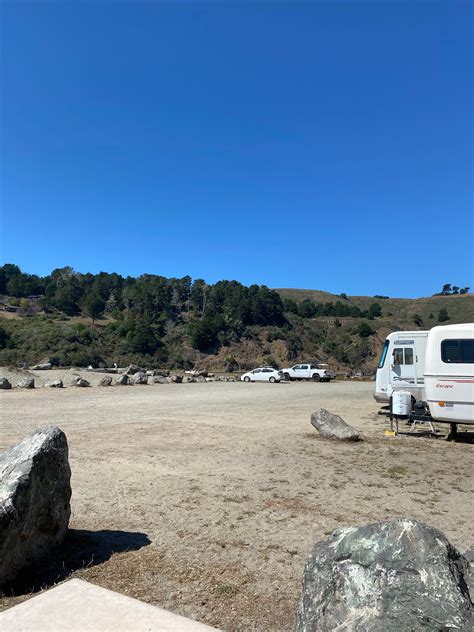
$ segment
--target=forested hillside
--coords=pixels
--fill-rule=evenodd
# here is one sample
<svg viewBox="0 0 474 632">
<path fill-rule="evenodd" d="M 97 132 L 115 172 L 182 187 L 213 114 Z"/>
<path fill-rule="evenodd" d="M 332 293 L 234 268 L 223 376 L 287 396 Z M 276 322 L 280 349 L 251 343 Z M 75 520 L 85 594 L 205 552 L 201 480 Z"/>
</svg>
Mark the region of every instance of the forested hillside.
<svg viewBox="0 0 474 632">
<path fill-rule="evenodd" d="M 246 369 L 263 362 L 280 366 L 304 359 L 330 363 L 336 369 L 373 371 L 385 335 L 396 329 L 425 329 L 440 324 L 473 321 L 474 298 L 466 288 L 423 299 L 390 299 L 386 297 L 349 297 L 344 294 L 337 296 L 320 291 L 287 289 L 275 290 L 256 285 L 247 287 L 235 281 L 222 281 L 212 284 L 186 277 L 178 279 L 146 274 L 136 278 L 112 273 L 82 274 L 69 267 L 57 269 L 44 278 L 24 273 L 15 265 L 6 263 L 0 270 L 0 363 L 14 365 L 31 364 L 53 356 L 60 365 L 99 366 L 123 365 L 133 362 L 150 367 L 186 369 L 195 367 L 222 370 Z"/>
</svg>

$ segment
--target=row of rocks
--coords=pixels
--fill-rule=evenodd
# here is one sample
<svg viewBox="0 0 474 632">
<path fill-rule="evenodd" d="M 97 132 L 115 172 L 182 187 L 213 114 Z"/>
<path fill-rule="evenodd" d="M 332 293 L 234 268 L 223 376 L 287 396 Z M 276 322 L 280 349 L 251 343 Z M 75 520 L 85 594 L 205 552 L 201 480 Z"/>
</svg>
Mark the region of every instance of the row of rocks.
<svg viewBox="0 0 474 632">
<path fill-rule="evenodd" d="M 34 378 L 30 377 L 25 377 L 20 379 L 17 383 L 17 388 L 22 388 L 31 389 L 35 387 Z M 10 390 L 12 387 L 12 385 L 8 379 L 4 377 L 0 377 L 0 389 L 5 390 Z"/>
<path fill-rule="evenodd" d="M 17 388 L 31 389 L 35 389 L 35 381 L 33 377 L 25 377 L 20 379 L 17 383 Z M 53 388 L 63 388 L 64 386 L 62 379 L 53 379 L 45 382 L 44 387 Z M 90 383 L 85 379 L 78 376 L 72 383 L 73 386 L 82 387 L 89 387 Z M 12 385 L 7 378 L 2 377 L 0 380 L 0 389 L 6 390 L 10 390 L 12 387 Z"/>
<path fill-rule="evenodd" d="M 234 379 L 231 380 L 225 377 L 220 378 L 208 377 L 207 378 L 202 375 L 193 376 L 189 375 L 182 376 L 178 374 L 174 374 L 167 376 L 159 375 L 149 376 L 143 370 L 132 375 L 125 373 L 119 375 L 115 380 L 115 382 L 111 376 L 104 376 L 100 382 L 100 386 L 125 385 L 131 385 L 133 384 L 144 385 L 150 382 L 154 384 L 185 383 L 204 383 L 216 381 L 234 381 Z"/>
<path fill-rule="evenodd" d="M 169 376 L 157 375 L 150 376 L 144 371 L 139 371 L 132 375 L 125 373 L 119 375 L 114 380 L 112 376 L 106 374 L 101 380 L 99 385 L 103 387 L 115 385 L 145 385 L 150 382 L 154 384 L 187 383 L 228 382 L 234 382 L 236 378 L 230 378 L 226 376 L 216 377 L 205 377 L 202 375 L 185 375 L 184 377 L 178 374 L 173 374 Z M 27 376 L 18 380 L 16 388 L 35 389 L 35 381 L 33 377 Z M 63 388 L 65 383 L 59 378 L 46 381 L 43 387 L 54 388 Z M 79 376 L 72 381 L 72 386 L 81 387 L 90 387 L 90 382 L 86 379 Z M 0 377 L 0 389 L 7 390 L 11 389 L 12 385 L 8 379 L 4 377 Z"/>
</svg>

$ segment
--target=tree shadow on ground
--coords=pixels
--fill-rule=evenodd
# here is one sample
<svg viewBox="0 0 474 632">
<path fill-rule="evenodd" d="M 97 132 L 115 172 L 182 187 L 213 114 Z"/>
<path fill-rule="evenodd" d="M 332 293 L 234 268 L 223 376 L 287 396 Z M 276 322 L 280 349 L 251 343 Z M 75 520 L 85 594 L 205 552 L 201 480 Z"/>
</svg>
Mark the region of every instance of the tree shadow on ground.
<svg viewBox="0 0 474 632">
<path fill-rule="evenodd" d="M 110 559 L 113 554 L 129 551 L 136 551 L 152 543 L 145 533 L 107 530 L 93 531 L 70 529 L 61 545 L 53 551 L 47 558 L 35 563 L 21 571 L 15 580 L 3 586 L 0 592 L 6 597 L 13 597 L 37 592 L 64 580 L 78 570 L 101 564 Z"/>
</svg>

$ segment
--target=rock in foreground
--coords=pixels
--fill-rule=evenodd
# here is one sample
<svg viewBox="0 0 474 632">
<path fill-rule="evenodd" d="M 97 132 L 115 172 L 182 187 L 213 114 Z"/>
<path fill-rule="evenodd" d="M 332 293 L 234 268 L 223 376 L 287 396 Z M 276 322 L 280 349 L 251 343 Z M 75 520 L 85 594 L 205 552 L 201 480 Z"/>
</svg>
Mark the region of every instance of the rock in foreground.
<svg viewBox="0 0 474 632">
<path fill-rule="evenodd" d="M 107 386 L 111 386 L 112 382 L 113 381 L 111 376 L 104 376 L 100 381 L 100 386 L 106 387 Z"/>
<path fill-rule="evenodd" d="M 165 377 L 158 375 L 159 376 L 155 376 L 152 378 L 152 382 L 158 384 L 168 384 L 169 382 L 169 380 Z"/>
<path fill-rule="evenodd" d="M 360 435 L 359 431 L 349 425 L 339 416 L 329 412 L 325 409 L 321 408 L 315 413 L 311 414 L 311 423 L 319 432 L 323 437 L 327 438 L 351 441 L 356 441 L 360 440 Z"/>
<path fill-rule="evenodd" d="M 22 377 L 17 383 L 17 387 L 19 388 L 30 389 L 34 389 L 35 387 L 34 377 Z"/>
<path fill-rule="evenodd" d="M 63 384 L 62 380 L 58 379 L 54 379 L 54 380 L 47 381 L 44 385 L 44 387 L 53 388 L 63 388 Z"/>
<path fill-rule="evenodd" d="M 67 530 L 70 516 L 70 500 L 71 494 L 67 439 L 64 433 L 56 427 L 35 431 L 20 443 L 0 455 L 0 586 L 14 578 L 21 569 L 49 554 L 50 550 L 61 542 Z"/>
<path fill-rule="evenodd" d="M 474 623 L 472 605 L 467 584 L 469 569 L 468 562 L 448 541 L 440 531 L 412 519 L 396 519 L 360 527 L 351 527 L 335 531 L 329 538 L 316 544 L 306 564 L 303 576 L 303 593 L 297 614 L 295 632 L 327 632 L 337 630 L 355 632 L 398 632 L 407 630 L 471 630 Z"/>
<path fill-rule="evenodd" d="M 142 371 L 137 371 L 133 376 L 133 383 L 139 385 L 146 385 L 148 382 L 148 376 L 146 372 Z"/>
<path fill-rule="evenodd" d="M 79 387 L 89 387 L 90 385 L 89 381 L 84 378 L 78 376 L 75 380 L 74 382 L 74 386 Z"/>
<path fill-rule="evenodd" d="M 8 379 L 4 377 L 0 377 L 0 389 L 6 390 L 10 390 L 12 388 L 11 384 Z"/>
<path fill-rule="evenodd" d="M 116 378 L 115 383 L 117 385 L 128 385 L 129 383 L 129 378 L 128 374 L 123 374 L 121 375 L 120 375 Z"/>
</svg>

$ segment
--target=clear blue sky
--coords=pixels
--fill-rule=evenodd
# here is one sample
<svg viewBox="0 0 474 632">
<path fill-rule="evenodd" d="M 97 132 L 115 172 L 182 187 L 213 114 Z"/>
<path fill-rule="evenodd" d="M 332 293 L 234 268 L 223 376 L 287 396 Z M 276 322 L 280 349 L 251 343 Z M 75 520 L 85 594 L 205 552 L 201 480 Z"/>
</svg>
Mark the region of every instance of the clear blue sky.
<svg viewBox="0 0 474 632">
<path fill-rule="evenodd" d="M 468 0 L 379 2 L 209 2 L 3 2 L 1 8 L 1 260 L 17 263 L 24 271 L 42 274 L 67 264 L 82 272 L 114 271 L 135 276 L 146 272 L 178 277 L 187 274 L 213 282 L 224 278 L 279 287 L 311 288 L 351 294 L 429 295 L 446 283 L 474 286 L 473 257 L 472 3 Z"/>
</svg>

